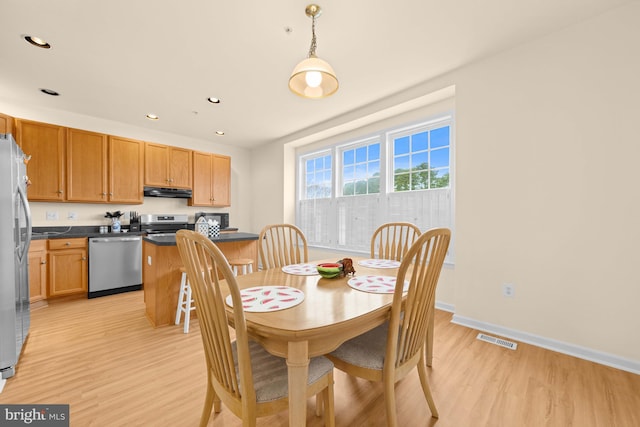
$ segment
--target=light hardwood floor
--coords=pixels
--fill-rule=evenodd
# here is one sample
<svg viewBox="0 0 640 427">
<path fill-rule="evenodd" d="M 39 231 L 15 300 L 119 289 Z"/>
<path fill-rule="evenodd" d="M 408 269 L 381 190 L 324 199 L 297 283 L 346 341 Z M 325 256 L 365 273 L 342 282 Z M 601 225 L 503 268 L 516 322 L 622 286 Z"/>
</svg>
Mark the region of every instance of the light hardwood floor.
<svg viewBox="0 0 640 427">
<path fill-rule="evenodd" d="M 181 325 L 153 329 L 145 317 L 142 291 L 87 300 L 81 299 L 54 303 L 32 312 L 31 334 L 14 378 L 8 380 L 0 397 L 0 403 L 70 404 L 71 426 L 198 426 L 204 398 L 206 375 L 198 322 L 193 318 L 190 334 L 183 334 Z M 640 427 L 640 376 L 523 344 L 513 351 L 476 340 L 477 331 L 451 324 L 449 312 L 437 312 L 433 368 L 429 369 L 430 384 L 440 415 L 439 421 L 431 417 L 420 388 L 417 372 L 411 374 L 396 385 L 398 419 L 401 426 L 473 427 L 480 426 L 605 426 Z M 385 426 L 385 418 L 381 384 L 350 378 L 336 370 L 335 396 L 336 426 Z M 209 426 L 241 426 L 241 421 L 223 407 L 222 413 L 212 416 Z M 287 411 L 276 416 L 260 419 L 258 426 L 287 426 Z M 309 399 L 307 426 L 322 427 L 322 418 L 314 415 L 314 401 Z"/>
</svg>

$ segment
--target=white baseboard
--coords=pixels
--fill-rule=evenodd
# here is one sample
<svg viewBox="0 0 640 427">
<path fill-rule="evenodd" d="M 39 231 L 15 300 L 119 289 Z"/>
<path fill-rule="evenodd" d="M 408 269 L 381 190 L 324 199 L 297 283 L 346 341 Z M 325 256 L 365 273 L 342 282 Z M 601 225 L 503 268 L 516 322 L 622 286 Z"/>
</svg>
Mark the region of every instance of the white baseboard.
<svg viewBox="0 0 640 427">
<path fill-rule="evenodd" d="M 550 350 L 582 359 L 619 369 L 640 375 L 640 361 L 636 361 L 572 344 L 563 342 L 492 324 L 453 314 L 452 323 L 490 333 Z M 440 305 L 454 307 L 447 304 L 436 303 L 436 307 L 448 311 L 454 311 L 438 307 Z"/>
<path fill-rule="evenodd" d="M 455 313 L 455 306 L 452 304 L 445 303 L 438 301 L 436 301 L 435 306 L 435 308 L 440 310 L 445 311 L 452 313 Z"/>
</svg>

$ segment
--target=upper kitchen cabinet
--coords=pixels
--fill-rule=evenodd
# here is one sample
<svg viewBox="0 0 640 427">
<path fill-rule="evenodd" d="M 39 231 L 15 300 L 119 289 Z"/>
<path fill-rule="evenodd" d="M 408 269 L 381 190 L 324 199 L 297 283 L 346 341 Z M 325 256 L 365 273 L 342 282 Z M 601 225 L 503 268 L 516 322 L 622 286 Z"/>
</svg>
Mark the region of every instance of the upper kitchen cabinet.
<svg viewBox="0 0 640 427">
<path fill-rule="evenodd" d="M 214 154 L 193 151 L 193 197 L 189 200 L 189 205 L 194 206 L 206 206 L 221 207 L 230 206 L 230 157 Z"/>
<path fill-rule="evenodd" d="M 0 113 L 0 134 L 13 134 L 14 132 L 14 118 Z"/>
<path fill-rule="evenodd" d="M 144 142 L 120 137 L 109 136 L 109 185 L 110 183 L 109 201 L 113 203 L 134 204 L 139 204 L 143 203 L 143 190 L 144 146 Z"/>
<path fill-rule="evenodd" d="M 67 200 L 72 202 L 141 204 L 143 200 L 143 168 L 144 142 L 75 129 L 69 129 L 67 139 Z"/>
<path fill-rule="evenodd" d="M 108 140 L 107 135 L 76 129 L 68 129 L 66 148 L 67 154 L 66 170 L 67 184 L 67 195 L 66 200 L 74 202 L 108 202 L 107 181 L 107 148 Z"/>
<path fill-rule="evenodd" d="M 144 185 L 148 186 L 178 188 L 185 188 L 190 189 L 192 182 L 192 151 L 187 149 L 151 143 L 145 143 L 145 162 Z"/>
<path fill-rule="evenodd" d="M 31 182 L 27 190 L 28 199 L 32 201 L 65 201 L 65 178 L 64 174 L 65 154 L 65 128 L 49 124 L 18 119 L 16 123 L 17 127 L 17 141 L 26 155 L 32 156 L 27 165 L 27 174 Z"/>
</svg>

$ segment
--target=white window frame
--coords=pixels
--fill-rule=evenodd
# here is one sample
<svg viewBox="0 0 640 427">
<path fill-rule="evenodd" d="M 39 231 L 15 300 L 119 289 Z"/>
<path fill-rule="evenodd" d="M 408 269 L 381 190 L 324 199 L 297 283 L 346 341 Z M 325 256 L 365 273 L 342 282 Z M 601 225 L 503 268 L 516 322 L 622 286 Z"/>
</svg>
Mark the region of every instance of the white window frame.
<svg viewBox="0 0 640 427">
<path fill-rule="evenodd" d="M 446 227 L 452 229 L 453 235 L 445 263 L 454 264 L 454 215 L 455 201 L 454 197 L 455 177 L 454 157 L 455 153 L 455 135 L 453 113 L 448 113 L 406 125 L 385 129 L 365 137 L 346 142 L 335 143 L 310 152 L 298 154 L 298 189 L 296 215 L 296 223 L 305 233 L 310 247 L 338 250 L 368 256 L 370 249 L 370 239 L 373 232 L 380 224 L 387 222 L 409 221 L 415 224 L 423 231 L 436 227 Z M 445 188 L 421 189 L 396 192 L 393 186 L 393 138 L 404 132 L 411 134 L 427 129 L 433 129 L 449 125 L 449 186 Z M 376 142 L 380 143 L 380 193 L 342 196 L 342 156 L 344 151 Z M 306 187 L 301 180 L 305 173 L 305 160 L 327 154 L 329 151 L 332 156 L 333 190 L 330 199 L 304 199 Z"/>
<path fill-rule="evenodd" d="M 352 142 L 342 145 L 336 147 L 336 154 L 335 158 L 336 168 L 336 172 L 334 175 L 336 178 L 336 182 L 335 193 L 337 197 L 354 197 L 363 195 L 364 194 L 343 195 L 344 184 L 344 171 L 343 156 L 346 151 L 355 150 L 362 147 L 367 147 L 374 144 L 379 144 L 380 150 L 380 155 L 379 159 L 380 167 L 380 174 L 379 193 L 365 193 L 368 194 L 381 194 L 383 191 L 384 183 L 385 179 L 382 171 L 386 160 L 384 149 L 385 144 L 377 134 L 376 136 L 363 139 Z"/>
</svg>

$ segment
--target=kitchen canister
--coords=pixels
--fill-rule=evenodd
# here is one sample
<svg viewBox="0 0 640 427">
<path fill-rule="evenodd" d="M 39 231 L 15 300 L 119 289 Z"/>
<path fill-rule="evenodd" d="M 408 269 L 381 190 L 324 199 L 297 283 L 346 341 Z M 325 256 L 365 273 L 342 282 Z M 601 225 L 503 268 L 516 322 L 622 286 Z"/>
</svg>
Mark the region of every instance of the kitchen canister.
<svg viewBox="0 0 640 427">
<path fill-rule="evenodd" d="M 220 233 L 220 225 L 217 221 L 213 220 L 214 221 L 210 220 L 209 223 L 209 237 L 211 238 L 215 238 L 219 237 Z"/>
<path fill-rule="evenodd" d="M 205 219 L 204 217 L 201 217 L 196 221 L 195 226 L 195 231 L 204 236 L 208 237 L 209 235 L 209 225 Z"/>
</svg>

